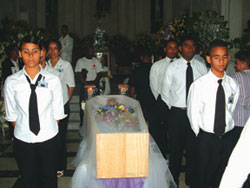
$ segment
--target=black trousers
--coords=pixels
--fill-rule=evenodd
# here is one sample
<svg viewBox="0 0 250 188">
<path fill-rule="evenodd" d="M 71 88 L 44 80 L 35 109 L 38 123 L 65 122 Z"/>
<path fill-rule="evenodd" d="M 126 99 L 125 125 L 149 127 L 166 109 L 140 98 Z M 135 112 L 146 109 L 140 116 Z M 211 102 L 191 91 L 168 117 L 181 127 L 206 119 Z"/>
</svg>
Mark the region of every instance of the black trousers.
<svg viewBox="0 0 250 188">
<path fill-rule="evenodd" d="M 70 112 L 69 100 L 64 106 L 64 113 L 68 115 L 67 117 L 61 120 L 60 120 L 59 124 L 59 128 L 58 139 L 58 155 L 57 166 L 57 170 L 66 170 L 67 164 L 67 155 L 66 140 L 66 136 L 68 124 Z"/>
<path fill-rule="evenodd" d="M 8 122 L 9 131 L 10 137 L 11 138 L 15 137 L 14 136 L 14 127 L 11 122 Z"/>
<path fill-rule="evenodd" d="M 234 141 L 233 145 L 235 148 L 235 144 L 236 145 L 238 141 L 240 136 L 243 129 L 243 127 L 234 126 L 236 127 L 234 128 L 232 133 L 233 135 L 233 143 Z"/>
<path fill-rule="evenodd" d="M 20 140 L 14 138 L 13 147 L 14 152 L 24 185 L 24 188 L 57 188 L 57 181 L 56 166 L 57 154 L 56 150 L 57 146 L 57 136 L 53 138 L 44 142 L 38 143 L 27 143 Z"/>
<path fill-rule="evenodd" d="M 195 168 L 196 144 L 196 139 L 192 130 L 191 129 L 188 118 L 187 117 L 186 112 L 187 111 L 180 108 L 172 107 L 170 111 L 169 112 L 169 135 L 170 153 L 169 151 L 170 157 L 169 161 L 170 166 L 170 170 L 177 185 L 179 184 L 179 177 L 181 170 L 181 164 L 184 150 L 186 147 L 186 181 L 191 187 L 195 178 L 194 176 L 195 172 Z"/>
<path fill-rule="evenodd" d="M 197 183 L 196 187 L 199 188 L 210 188 L 208 187 L 216 188 L 218 187 L 224 171 L 231 153 L 233 148 L 233 131 L 231 131 L 225 134 L 221 137 L 216 136 L 215 134 L 209 133 L 202 131 L 201 130 L 198 136 L 198 147 L 197 164 L 198 162 L 197 171 Z"/>
<path fill-rule="evenodd" d="M 165 159 L 168 149 L 168 137 L 169 137 L 167 133 L 167 125 L 169 109 L 168 107 L 163 100 L 162 100 L 160 95 L 159 95 L 156 102 L 154 114 L 155 118 L 154 117 L 154 122 L 151 126 L 150 124 L 150 132 L 151 134 L 158 146 L 161 151 L 162 155 L 163 155 Z"/>
</svg>

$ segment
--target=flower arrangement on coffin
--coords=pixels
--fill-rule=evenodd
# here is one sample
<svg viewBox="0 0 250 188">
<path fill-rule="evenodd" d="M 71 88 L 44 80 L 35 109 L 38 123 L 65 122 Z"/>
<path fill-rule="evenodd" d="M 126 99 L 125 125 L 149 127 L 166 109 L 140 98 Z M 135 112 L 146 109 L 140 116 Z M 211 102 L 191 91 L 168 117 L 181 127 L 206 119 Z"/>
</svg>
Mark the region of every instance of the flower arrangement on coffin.
<svg viewBox="0 0 250 188">
<path fill-rule="evenodd" d="M 98 109 L 98 111 L 96 113 L 96 119 L 98 123 L 104 123 L 104 125 L 108 125 L 109 127 L 118 131 L 125 131 L 129 129 L 129 128 L 133 128 L 140 125 L 139 124 L 138 119 L 133 108 L 130 107 L 123 104 L 117 104 L 119 103 L 113 104 L 115 103 L 111 103 L 109 104 L 100 106 Z"/>
</svg>

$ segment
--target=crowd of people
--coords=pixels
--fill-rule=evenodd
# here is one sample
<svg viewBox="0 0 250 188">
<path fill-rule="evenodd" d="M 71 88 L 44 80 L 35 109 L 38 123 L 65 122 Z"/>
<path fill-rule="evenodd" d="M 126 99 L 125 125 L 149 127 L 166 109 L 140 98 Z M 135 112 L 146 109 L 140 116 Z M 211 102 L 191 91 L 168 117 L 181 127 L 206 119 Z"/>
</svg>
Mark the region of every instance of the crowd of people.
<svg viewBox="0 0 250 188">
<path fill-rule="evenodd" d="M 244 51 L 240 51 L 235 54 L 235 68 L 237 72 L 231 76 L 227 76 L 226 69 L 230 58 L 228 52 L 227 43 L 221 40 L 217 40 L 211 41 L 207 50 L 206 61 L 200 57 L 195 55 L 197 46 L 196 42 L 191 36 L 183 37 L 179 45 L 175 40 L 168 40 L 164 48 L 165 58 L 151 64 L 151 54 L 147 52 L 141 54 L 141 64 L 137 65 L 131 75 L 129 81 L 131 97 L 135 96 L 140 102 L 143 112 L 145 118 L 148 122 L 150 132 L 160 149 L 163 155 L 167 160 L 168 153 L 170 170 L 177 185 L 179 185 L 179 180 L 183 155 L 186 159 L 185 183 L 192 188 L 214 188 L 219 187 L 222 176 L 228 162 L 230 156 L 250 115 L 250 52 Z M 250 172 L 250 168 L 246 167 L 248 171 L 241 179 L 245 180 L 237 187 L 242 187 Z M 224 182 L 222 187 L 231 187 L 228 182 Z"/>
<path fill-rule="evenodd" d="M 141 62 L 135 66 L 129 78 L 130 96 L 139 100 L 145 119 L 148 123 L 150 133 L 157 144 L 164 157 L 169 160 L 170 170 L 177 185 L 179 185 L 179 180 L 183 155 L 186 159 L 186 165 L 185 182 L 192 188 L 215 188 L 220 186 L 221 178 L 226 179 L 228 175 L 222 176 L 227 165 L 230 156 L 250 115 L 250 52 L 240 51 L 235 54 L 235 68 L 237 72 L 231 77 L 226 74 L 226 69 L 230 58 L 228 52 L 227 43 L 221 40 L 212 40 L 207 50 L 206 61 L 196 57 L 197 43 L 192 37 L 188 36 L 181 39 L 180 43 L 171 39 L 166 42 L 164 49 L 165 57 L 156 62 L 152 62 L 152 53 L 147 50 L 143 50 L 139 58 Z M 66 155 L 66 135 L 70 112 L 69 103 L 75 87 L 75 75 L 80 84 L 80 102 L 86 99 L 84 86 L 91 85 L 98 85 L 104 69 L 104 64 L 94 57 L 94 49 L 91 45 L 86 49 L 85 56 L 79 59 L 74 71 L 71 64 L 72 60 L 73 39 L 69 36 L 67 25 L 62 25 L 62 37 L 58 40 L 52 39 L 47 42 L 40 40 L 35 36 L 27 36 L 22 39 L 20 46 L 12 45 L 7 49 L 8 58 L 2 63 L 2 77 L 4 81 L 4 100 L 6 112 L 6 119 L 9 123 L 9 129 L 13 138 L 14 152 L 18 164 L 25 188 L 44 187 L 48 188 L 57 187 L 57 177 L 61 177 L 66 169 L 67 164 Z M 82 109 L 80 115 L 82 124 L 84 118 Z M 225 179 L 221 187 L 228 185 Z M 248 174 L 244 173 L 245 178 L 241 178 L 245 181 Z M 22 61 L 18 61 L 19 56 Z M 244 182 L 240 182 L 242 186 Z"/>
</svg>

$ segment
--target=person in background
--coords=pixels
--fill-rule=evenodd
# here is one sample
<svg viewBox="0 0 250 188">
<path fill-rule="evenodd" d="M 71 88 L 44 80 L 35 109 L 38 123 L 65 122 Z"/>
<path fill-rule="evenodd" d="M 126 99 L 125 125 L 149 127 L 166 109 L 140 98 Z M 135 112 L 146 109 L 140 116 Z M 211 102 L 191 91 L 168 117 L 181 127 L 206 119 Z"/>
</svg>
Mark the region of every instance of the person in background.
<svg viewBox="0 0 250 188">
<path fill-rule="evenodd" d="M 64 113 L 69 115 L 59 122 L 59 131 L 58 140 L 59 144 L 58 149 L 59 153 L 58 162 L 58 177 L 61 177 L 66 169 L 67 165 L 66 146 L 66 136 L 70 110 L 69 102 L 73 94 L 73 93 L 75 86 L 74 73 L 72 67 L 70 63 L 60 58 L 59 55 L 61 51 L 61 45 L 59 41 L 57 40 L 53 40 L 53 39 L 49 41 L 48 53 L 50 58 L 48 62 L 48 65 L 55 69 L 59 73 L 59 77 L 62 83 L 63 93 Z"/>
<path fill-rule="evenodd" d="M 156 121 L 152 127 L 151 125 L 151 132 L 154 139 L 158 145 L 164 157 L 166 158 L 167 150 L 168 150 L 167 146 L 168 140 L 167 141 L 168 136 L 167 131 L 167 118 L 169 109 L 168 107 L 162 99 L 161 96 L 163 79 L 167 66 L 175 60 L 178 54 L 178 46 L 176 41 L 174 40 L 170 40 L 166 42 L 164 49 L 164 50 L 166 57 L 154 63 L 151 68 L 150 73 L 150 87 L 156 101 L 156 111 L 155 115 L 156 115 L 155 119 Z"/>
<path fill-rule="evenodd" d="M 149 85 L 149 75 L 152 64 L 151 61 L 151 55 L 152 55 L 149 51 L 145 50 L 146 51 L 143 51 L 140 57 L 141 63 L 135 67 L 129 79 L 128 85 L 130 86 L 130 97 L 135 98 L 139 101 L 142 108 L 142 110 L 145 120 L 148 121 L 149 126 L 149 130 L 151 133 L 151 127 L 153 126 L 154 120 L 154 112 L 155 100 Z"/>
<path fill-rule="evenodd" d="M 8 47 L 6 51 L 7 57 L 2 63 L 2 79 L 3 83 L 4 83 L 7 77 L 19 71 L 20 69 L 20 65 L 18 59 L 19 56 L 18 51 L 18 46 L 15 44 L 13 44 Z M 13 134 L 14 128 L 11 122 L 8 122 L 9 130 L 10 137 L 13 138 Z"/>
<path fill-rule="evenodd" d="M 72 63 L 72 55 L 74 42 L 73 38 L 69 35 L 68 26 L 66 25 L 62 25 L 61 29 L 62 35 L 59 39 L 60 42 L 62 47 L 61 57 L 62 59 L 71 63 Z"/>
<path fill-rule="evenodd" d="M 83 111 L 81 107 L 81 104 L 84 99 L 85 101 L 85 93 L 84 86 L 89 85 L 93 85 L 97 86 L 101 77 L 102 66 L 98 59 L 94 57 L 94 50 L 93 46 L 89 46 L 86 48 L 85 57 L 79 58 L 76 64 L 75 71 L 76 75 L 80 81 L 81 86 L 80 87 L 80 102 L 79 100 L 80 106 L 80 127 L 82 126 L 83 120 Z"/>
<path fill-rule="evenodd" d="M 244 125 L 245 125 L 250 115 L 250 53 L 246 51 L 240 51 L 235 54 L 235 58 L 236 60 L 235 65 L 236 73 L 232 75 L 232 78 L 238 83 L 240 92 L 238 101 L 236 105 L 233 117 L 235 124 L 234 134 L 234 138 L 235 144 L 236 144 L 238 140 Z"/>
<path fill-rule="evenodd" d="M 109 79 L 113 77 L 112 76 L 109 69 L 106 65 L 106 63 L 104 57 L 101 57 L 100 60 L 101 66 L 102 64 L 102 68 L 101 75 L 102 73 L 99 83 L 99 89 L 103 91 L 102 92 L 100 91 L 101 94 L 106 95 L 110 94 L 111 90 L 110 92 L 110 83 Z"/>
<path fill-rule="evenodd" d="M 201 188 L 216 188 L 218 187 L 229 157 L 233 148 L 233 139 L 232 135 L 234 126 L 233 113 L 238 99 L 239 91 L 238 85 L 236 83 L 230 76 L 226 75 L 225 69 L 226 69 L 229 59 L 227 45 L 224 41 L 219 40 L 215 40 L 209 43 L 208 54 L 206 57 L 207 62 L 211 65 L 211 68 L 207 74 L 199 78 L 191 85 L 188 97 L 187 113 L 192 129 L 197 138 L 197 157 L 196 164 L 197 162 L 195 178 L 196 176 L 196 183 L 194 187 Z"/>
<path fill-rule="evenodd" d="M 60 76 L 59 72 L 50 66 L 48 65 L 47 58 L 48 45 L 47 44 L 45 41 L 41 41 L 40 43 L 42 54 L 41 53 L 40 63 L 43 69 L 59 77 Z"/>
<path fill-rule="evenodd" d="M 4 97 L 6 116 L 6 120 L 11 122 L 14 127 L 14 134 L 13 149 L 20 172 L 24 186 L 24 188 L 57 188 L 56 163 L 58 158 L 57 151 L 57 142 L 58 126 L 59 120 L 65 118 L 64 109 L 63 110 L 62 86 L 59 78 L 41 68 L 40 64 L 40 58 L 42 53 L 38 38 L 34 36 L 26 36 L 21 41 L 19 55 L 22 59 L 25 65 L 23 69 L 8 77 L 5 82 L 4 89 Z"/>
<path fill-rule="evenodd" d="M 194 58 L 196 50 L 196 42 L 192 37 L 188 36 L 181 39 L 179 50 L 181 54 L 181 57 L 169 64 L 164 75 L 161 96 L 162 100 L 167 104 L 170 110 L 168 120 L 169 136 L 170 152 L 169 150 L 170 157 L 169 161 L 170 166 L 170 170 L 172 174 L 177 185 L 179 184 L 179 177 L 181 169 L 181 164 L 183 153 L 186 145 L 186 163 L 187 167 L 185 175 L 186 175 L 185 182 L 192 187 L 195 180 L 194 174 L 196 161 L 195 159 L 196 143 L 196 139 L 194 134 L 190 126 L 187 116 L 186 112 L 187 102 L 187 96 L 191 83 L 198 78 L 203 75 L 207 73 L 207 67 L 202 63 Z"/>
</svg>

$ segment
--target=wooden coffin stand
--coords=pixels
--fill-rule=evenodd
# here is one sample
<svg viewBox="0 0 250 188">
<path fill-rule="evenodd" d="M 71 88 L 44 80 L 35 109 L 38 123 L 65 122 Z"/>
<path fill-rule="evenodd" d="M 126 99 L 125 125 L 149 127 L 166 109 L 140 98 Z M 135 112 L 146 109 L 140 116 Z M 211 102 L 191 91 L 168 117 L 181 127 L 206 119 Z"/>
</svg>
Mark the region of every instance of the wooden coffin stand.
<svg viewBox="0 0 250 188">
<path fill-rule="evenodd" d="M 100 100 L 103 97 L 107 99 L 112 98 L 118 99 L 119 103 L 129 105 L 138 106 L 138 114 L 141 118 L 143 126 L 144 132 L 121 133 L 123 132 L 113 133 L 102 133 L 98 130 L 91 105 L 89 105 L 87 100 L 85 108 L 85 114 L 91 116 L 91 124 L 89 121 L 87 124 L 87 133 L 91 135 L 95 139 L 94 143 L 96 147 L 96 164 L 97 178 L 124 178 L 147 177 L 148 175 L 149 146 L 149 135 L 147 125 L 143 117 L 140 105 L 138 101 L 126 96 L 116 95 L 111 96 L 98 96 L 91 99 L 88 101 L 95 100 L 103 102 L 103 98 Z"/>
</svg>

